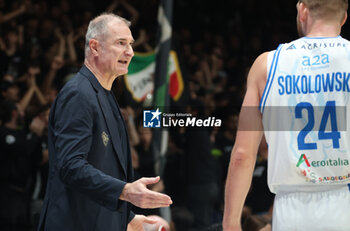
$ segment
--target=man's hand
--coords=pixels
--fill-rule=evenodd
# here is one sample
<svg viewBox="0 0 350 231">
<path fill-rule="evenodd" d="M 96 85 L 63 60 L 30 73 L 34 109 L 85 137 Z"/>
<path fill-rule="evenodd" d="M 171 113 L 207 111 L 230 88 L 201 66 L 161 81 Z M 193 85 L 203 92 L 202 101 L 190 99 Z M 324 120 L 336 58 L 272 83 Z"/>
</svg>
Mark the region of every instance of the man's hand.
<svg viewBox="0 0 350 231">
<path fill-rule="evenodd" d="M 157 183 L 160 179 L 158 176 L 153 178 L 142 178 L 132 183 L 127 183 L 124 188 L 119 199 L 127 201 L 138 207 L 143 208 L 151 208 L 168 207 L 172 202 L 171 198 L 167 195 L 149 190 L 146 186 L 148 185 Z"/>
<path fill-rule="evenodd" d="M 40 67 L 36 66 L 32 66 L 28 68 L 28 74 L 31 76 L 35 76 L 39 74 L 40 74 Z"/>
<path fill-rule="evenodd" d="M 63 58 L 59 56 L 55 56 L 52 61 L 51 65 L 51 69 L 55 71 L 56 71 L 61 68 L 62 68 L 62 67 L 64 63 Z"/>
<path fill-rule="evenodd" d="M 135 215 L 135 217 L 131 220 L 129 224 L 128 223 L 127 231 L 144 231 L 143 224 L 145 223 L 150 224 L 154 224 L 158 221 L 150 218 L 148 218 L 142 215 Z"/>
<path fill-rule="evenodd" d="M 32 132 L 39 136 L 42 136 L 45 126 L 45 124 L 38 116 L 34 118 L 31 123 L 29 127 Z"/>
</svg>

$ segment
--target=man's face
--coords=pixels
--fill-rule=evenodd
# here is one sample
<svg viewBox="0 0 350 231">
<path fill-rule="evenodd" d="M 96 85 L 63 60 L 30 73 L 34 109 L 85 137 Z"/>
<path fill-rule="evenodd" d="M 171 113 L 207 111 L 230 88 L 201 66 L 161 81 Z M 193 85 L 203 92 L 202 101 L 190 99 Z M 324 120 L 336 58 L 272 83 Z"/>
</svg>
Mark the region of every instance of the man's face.
<svg viewBox="0 0 350 231">
<path fill-rule="evenodd" d="M 109 34 L 101 43 L 101 47 L 102 47 L 100 55 L 101 64 L 103 65 L 106 73 L 111 74 L 115 76 L 119 76 L 127 73 L 129 64 L 134 54 L 132 46 L 134 40 L 132 36 L 131 32 L 129 28 L 125 23 L 117 21 L 109 22 Z"/>
</svg>

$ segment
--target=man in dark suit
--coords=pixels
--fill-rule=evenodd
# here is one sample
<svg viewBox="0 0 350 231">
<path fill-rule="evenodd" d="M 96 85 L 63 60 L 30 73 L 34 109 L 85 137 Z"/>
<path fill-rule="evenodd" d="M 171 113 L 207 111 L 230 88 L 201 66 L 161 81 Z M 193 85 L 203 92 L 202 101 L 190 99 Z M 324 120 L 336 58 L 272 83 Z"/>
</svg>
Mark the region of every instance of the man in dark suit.
<svg viewBox="0 0 350 231">
<path fill-rule="evenodd" d="M 157 222 L 142 216 L 133 214 L 130 210 L 128 202 L 143 208 L 153 208 L 169 206 L 173 201 L 166 195 L 148 190 L 146 186 L 158 182 L 160 178 L 143 178 L 131 183 L 133 175 L 128 137 L 126 128 L 117 102 L 111 90 L 113 81 L 120 75 L 127 73 L 129 64 L 134 53 L 132 48 L 133 38 L 129 28 L 130 23 L 126 20 L 113 14 L 102 14 L 91 21 L 86 35 L 85 58 L 84 65 L 76 76 L 66 84 L 57 97 L 52 107 L 49 122 L 49 155 L 50 161 L 49 180 L 39 226 L 39 230 L 57 230 L 74 231 L 97 230 L 130 231 L 143 230 L 142 224 Z"/>
</svg>

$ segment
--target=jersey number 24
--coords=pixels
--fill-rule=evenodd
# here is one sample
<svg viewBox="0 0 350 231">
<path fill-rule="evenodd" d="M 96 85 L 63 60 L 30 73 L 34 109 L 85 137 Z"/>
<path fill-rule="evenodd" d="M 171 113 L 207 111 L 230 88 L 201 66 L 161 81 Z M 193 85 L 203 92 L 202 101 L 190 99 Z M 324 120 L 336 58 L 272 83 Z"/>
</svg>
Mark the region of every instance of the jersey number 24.
<svg viewBox="0 0 350 231">
<path fill-rule="evenodd" d="M 335 101 L 327 101 L 326 105 L 324 109 L 318 132 L 318 140 L 325 140 L 327 139 L 332 140 L 334 150 L 339 148 L 340 131 L 338 131 L 336 113 L 336 106 Z M 302 110 L 307 110 L 307 123 L 305 127 L 300 131 L 297 138 L 298 148 L 300 150 L 308 150 L 317 149 L 317 143 L 311 143 L 313 142 L 306 143 L 305 138 L 309 132 L 313 130 L 315 123 L 314 112 L 314 108 L 310 103 L 306 102 L 302 102 L 297 104 L 295 108 L 295 116 L 298 120 L 302 118 Z M 328 119 L 330 119 L 331 125 L 331 131 L 325 132 Z"/>
</svg>

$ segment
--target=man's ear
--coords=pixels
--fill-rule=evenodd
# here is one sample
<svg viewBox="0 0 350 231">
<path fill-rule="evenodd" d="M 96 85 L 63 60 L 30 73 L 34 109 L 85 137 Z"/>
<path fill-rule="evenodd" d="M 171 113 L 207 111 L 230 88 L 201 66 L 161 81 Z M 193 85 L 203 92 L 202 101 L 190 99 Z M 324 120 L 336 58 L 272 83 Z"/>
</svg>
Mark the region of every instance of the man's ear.
<svg viewBox="0 0 350 231">
<path fill-rule="evenodd" d="M 94 39 L 90 39 L 89 44 L 90 51 L 93 56 L 97 56 L 98 54 L 98 50 L 100 49 L 100 45 L 98 41 Z"/>
<path fill-rule="evenodd" d="M 298 9 L 299 19 L 301 22 L 305 22 L 307 19 L 309 15 L 309 10 L 304 3 L 300 2 L 302 3 L 299 3 L 297 9 Z"/>
<path fill-rule="evenodd" d="M 347 15 L 348 17 L 346 10 L 344 16 L 342 23 L 341 24 L 342 27 L 344 25 L 347 19 Z"/>
</svg>

